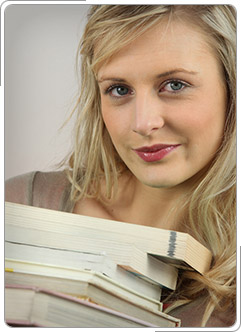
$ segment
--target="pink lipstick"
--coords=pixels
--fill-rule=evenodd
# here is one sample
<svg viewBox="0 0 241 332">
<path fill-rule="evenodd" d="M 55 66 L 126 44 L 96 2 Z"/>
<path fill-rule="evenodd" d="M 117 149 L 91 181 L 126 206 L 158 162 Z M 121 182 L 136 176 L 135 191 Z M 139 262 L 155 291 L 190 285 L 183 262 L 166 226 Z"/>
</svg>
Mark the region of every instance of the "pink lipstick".
<svg viewBox="0 0 241 332">
<path fill-rule="evenodd" d="M 149 147 L 147 146 L 142 147 L 134 150 L 140 158 L 147 162 L 153 162 L 162 160 L 163 158 L 179 146 L 180 146 L 180 144 L 172 145 L 158 144 Z"/>
</svg>

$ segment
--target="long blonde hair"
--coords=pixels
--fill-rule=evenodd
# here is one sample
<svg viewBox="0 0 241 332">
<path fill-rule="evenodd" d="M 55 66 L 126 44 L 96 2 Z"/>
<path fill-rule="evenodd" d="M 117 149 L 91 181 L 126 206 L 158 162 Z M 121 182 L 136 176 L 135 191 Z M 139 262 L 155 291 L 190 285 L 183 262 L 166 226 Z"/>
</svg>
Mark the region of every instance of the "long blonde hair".
<svg viewBox="0 0 241 332">
<path fill-rule="evenodd" d="M 236 29 L 235 9 L 231 6 L 225 5 L 96 5 L 91 7 L 86 27 L 78 51 L 78 65 L 81 69 L 81 91 L 75 110 L 77 114 L 74 151 L 69 161 L 70 169 L 68 176 L 72 184 L 71 198 L 76 201 L 84 197 L 94 197 L 101 200 L 101 183 L 104 178 L 106 185 L 106 198 L 111 198 L 118 186 L 118 177 L 126 167 L 116 152 L 102 119 L 100 105 L 100 95 L 96 77 L 99 68 L 109 57 L 136 38 L 165 17 L 181 19 L 196 26 L 203 34 L 215 53 L 223 69 L 223 78 L 226 83 L 228 100 L 225 126 L 222 144 L 216 155 L 215 159 L 203 178 L 189 196 L 187 201 L 188 211 L 186 226 L 194 237 L 212 251 L 213 259 L 211 269 L 203 275 L 188 270 L 181 275 L 178 296 L 175 306 L 194 300 L 201 294 L 206 294 L 208 302 L 203 318 L 202 327 L 206 324 L 214 309 L 225 310 L 235 303 L 236 247 L 235 199 L 236 195 L 235 183 L 236 147 Z"/>
</svg>

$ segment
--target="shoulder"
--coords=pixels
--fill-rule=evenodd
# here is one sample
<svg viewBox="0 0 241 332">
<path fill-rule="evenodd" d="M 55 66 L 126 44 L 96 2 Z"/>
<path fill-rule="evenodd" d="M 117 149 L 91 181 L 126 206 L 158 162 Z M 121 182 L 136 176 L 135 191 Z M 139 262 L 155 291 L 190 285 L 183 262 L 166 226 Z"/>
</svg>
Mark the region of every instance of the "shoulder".
<svg viewBox="0 0 241 332">
<path fill-rule="evenodd" d="M 6 181 L 5 192 L 5 200 L 16 203 L 35 206 L 40 207 L 57 210 L 66 210 L 65 206 L 68 200 L 69 196 L 70 184 L 68 180 L 64 171 L 59 171 L 57 172 L 33 172 L 17 176 Z"/>
<path fill-rule="evenodd" d="M 28 173 L 16 176 L 9 179 L 5 182 L 5 200 L 10 202 L 28 205 L 33 205 L 31 204 L 32 196 L 32 190 L 34 178 L 36 174 L 36 172 L 31 172 L 29 173 Z"/>
</svg>

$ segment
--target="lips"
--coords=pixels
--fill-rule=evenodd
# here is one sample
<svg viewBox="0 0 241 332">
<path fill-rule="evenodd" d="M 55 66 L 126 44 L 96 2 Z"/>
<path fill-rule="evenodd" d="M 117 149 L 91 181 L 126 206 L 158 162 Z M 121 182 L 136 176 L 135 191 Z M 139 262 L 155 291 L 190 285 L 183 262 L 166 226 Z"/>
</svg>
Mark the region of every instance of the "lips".
<svg viewBox="0 0 241 332">
<path fill-rule="evenodd" d="M 164 144 L 156 144 L 158 145 L 149 146 L 145 146 L 134 150 L 141 159 L 147 162 L 153 162 L 162 160 L 164 157 L 170 153 L 179 146 L 181 145 L 179 144 L 168 145 Z"/>
</svg>

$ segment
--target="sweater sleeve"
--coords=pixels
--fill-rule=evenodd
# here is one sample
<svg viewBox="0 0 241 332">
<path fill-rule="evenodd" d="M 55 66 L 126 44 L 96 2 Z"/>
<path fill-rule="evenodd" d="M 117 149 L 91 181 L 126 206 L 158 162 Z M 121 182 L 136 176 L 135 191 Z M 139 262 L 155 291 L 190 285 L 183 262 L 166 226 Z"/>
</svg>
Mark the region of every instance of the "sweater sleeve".
<svg viewBox="0 0 241 332">
<path fill-rule="evenodd" d="M 61 211 L 65 211 L 70 212 L 71 208 L 69 206 L 69 194 L 70 184 L 68 181 L 64 171 L 59 171 L 55 172 L 37 172 L 34 181 L 32 202 L 34 206 Z"/>
<path fill-rule="evenodd" d="M 36 172 L 32 172 L 16 176 L 7 180 L 5 183 L 5 201 L 27 205 L 32 205 L 33 201 L 33 185 Z"/>
<path fill-rule="evenodd" d="M 5 200 L 9 202 L 17 203 L 27 205 L 44 208 L 62 211 L 71 212 L 73 207 L 73 203 L 69 200 L 70 185 L 63 171 L 55 172 L 41 172 L 37 171 L 17 176 L 6 181 L 5 188 Z"/>
</svg>

